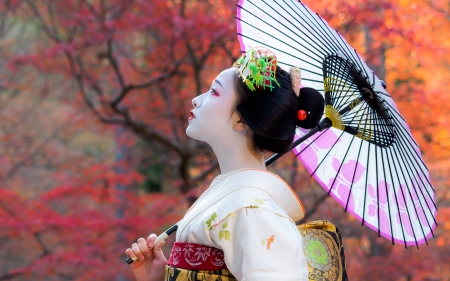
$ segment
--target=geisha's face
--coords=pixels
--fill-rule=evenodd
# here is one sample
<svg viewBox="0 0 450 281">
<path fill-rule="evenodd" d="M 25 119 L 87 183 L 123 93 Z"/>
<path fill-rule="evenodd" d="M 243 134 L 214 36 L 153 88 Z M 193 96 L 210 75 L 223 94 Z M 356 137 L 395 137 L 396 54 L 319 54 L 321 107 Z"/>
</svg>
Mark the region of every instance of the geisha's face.
<svg viewBox="0 0 450 281">
<path fill-rule="evenodd" d="M 213 82 L 209 91 L 194 98 L 192 101 L 194 108 L 191 112 L 191 116 L 188 121 L 189 125 L 186 130 L 187 135 L 192 138 L 211 144 L 224 138 L 229 138 L 236 129 L 232 127 L 241 119 L 235 109 L 235 105 L 237 96 L 234 88 L 236 68 L 229 68 L 219 74 Z"/>
</svg>

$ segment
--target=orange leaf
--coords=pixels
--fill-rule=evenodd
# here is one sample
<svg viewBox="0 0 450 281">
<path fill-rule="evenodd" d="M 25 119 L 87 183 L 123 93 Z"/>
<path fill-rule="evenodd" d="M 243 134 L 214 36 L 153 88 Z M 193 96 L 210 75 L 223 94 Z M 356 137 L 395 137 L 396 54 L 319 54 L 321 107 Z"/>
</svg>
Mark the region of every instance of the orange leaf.
<svg viewBox="0 0 450 281">
<path fill-rule="evenodd" d="M 267 248 L 269 251 L 271 243 L 274 242 L 274 236 L 276 235 L 272 235 L 269 239 L 268 237 L 267 244 Z"/>
</svg>

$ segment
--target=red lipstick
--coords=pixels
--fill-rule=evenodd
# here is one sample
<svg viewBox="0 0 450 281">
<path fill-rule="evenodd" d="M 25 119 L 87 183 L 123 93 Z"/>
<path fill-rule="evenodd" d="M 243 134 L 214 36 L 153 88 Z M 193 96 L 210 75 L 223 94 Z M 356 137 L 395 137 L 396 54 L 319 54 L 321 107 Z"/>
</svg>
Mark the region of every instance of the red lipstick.
<svg viewBox="0 0 450 281">
<path fill-rule="evenodd" d="M 190 112 L 190 118 L 189 116 L 188 121 L 194 119 L 195 117 L 194 113 L 191 111 Z"/>
</svg>

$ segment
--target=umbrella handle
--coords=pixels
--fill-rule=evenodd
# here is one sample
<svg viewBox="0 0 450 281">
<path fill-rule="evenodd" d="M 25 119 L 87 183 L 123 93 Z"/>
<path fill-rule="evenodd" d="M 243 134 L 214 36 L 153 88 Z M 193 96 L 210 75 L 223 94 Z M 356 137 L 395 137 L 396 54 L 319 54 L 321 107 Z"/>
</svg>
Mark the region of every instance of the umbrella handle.
<svg viewBox="0 0 450 281">
<path fill-rule="evenodd" d="M 177 230 L 178 226 L 176 224 L 158 236 L 155 240 L 153 244 L 154 245 L 156 245 L 167 238 L 168 236 Z M 127 264 L 131 264 L 132 263 L 138 259 L 136 256 L 132 256 L 134 257 L 130 257 L 126 260 Z M 154 247 L 149 247 L 149 249 L 152 249 Z"/>
<path fill-rule="evenodd" d="M 297 140 L 292 144 L 291 149 L 295 148 L 297 146 L 316 133 L 325 129 L 329 128 L 333 125 L 332 124 L 331 120 L 327 117 L 326 116 L 319 124 L 316 128 L 312 129 L 306 134 Z M 266 166 L 267 166 L 274 162 L 279 158 L 284 155 L 287 151 L 283 153 L 277 153 L 273 155 L 265 161 Z"/>
</svg>

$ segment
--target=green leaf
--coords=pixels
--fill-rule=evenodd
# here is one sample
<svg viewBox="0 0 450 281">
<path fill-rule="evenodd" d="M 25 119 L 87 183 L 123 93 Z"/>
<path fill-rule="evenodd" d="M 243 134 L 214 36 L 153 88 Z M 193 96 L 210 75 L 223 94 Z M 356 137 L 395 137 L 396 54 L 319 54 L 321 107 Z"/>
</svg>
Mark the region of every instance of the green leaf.
<svg viewBox="0 0 450 281">
<path fill-rule="evenodd" d="M 219 242 L 223 237 L 224 239 L 224 232 L 225 231 L 221 230 L 218 235 L 219 239 Z"/>
<path fill-rule="evenodd" d="M 223 231 L 225 232 L 225 240 L 230 241 L 231 233 L 227 230 Z"/>
<path fill-rule="evenodd" d="M 262 239 L 261 242 L 261 243 L 263 247 L 265 243 L 265 239 Z"/>
<path fill-rule="evenodd" d="M 223 224 L 222 228 L 225 229 L 228 225 L 228 221 L 227 221 Z"/>
<path fill-rule="evenodd" d="M 217 214 L 214 212 L 211 217 L 211 219 L 212 221 L 216 219 L 217 218 Z"/>
<path fill-rule="evenodd" d="M 256 205 L 263 205 L 264 203 L 264 201 L 263 200 L 258 198 L 254 198 L 254 201 Z"/>
</svg>

